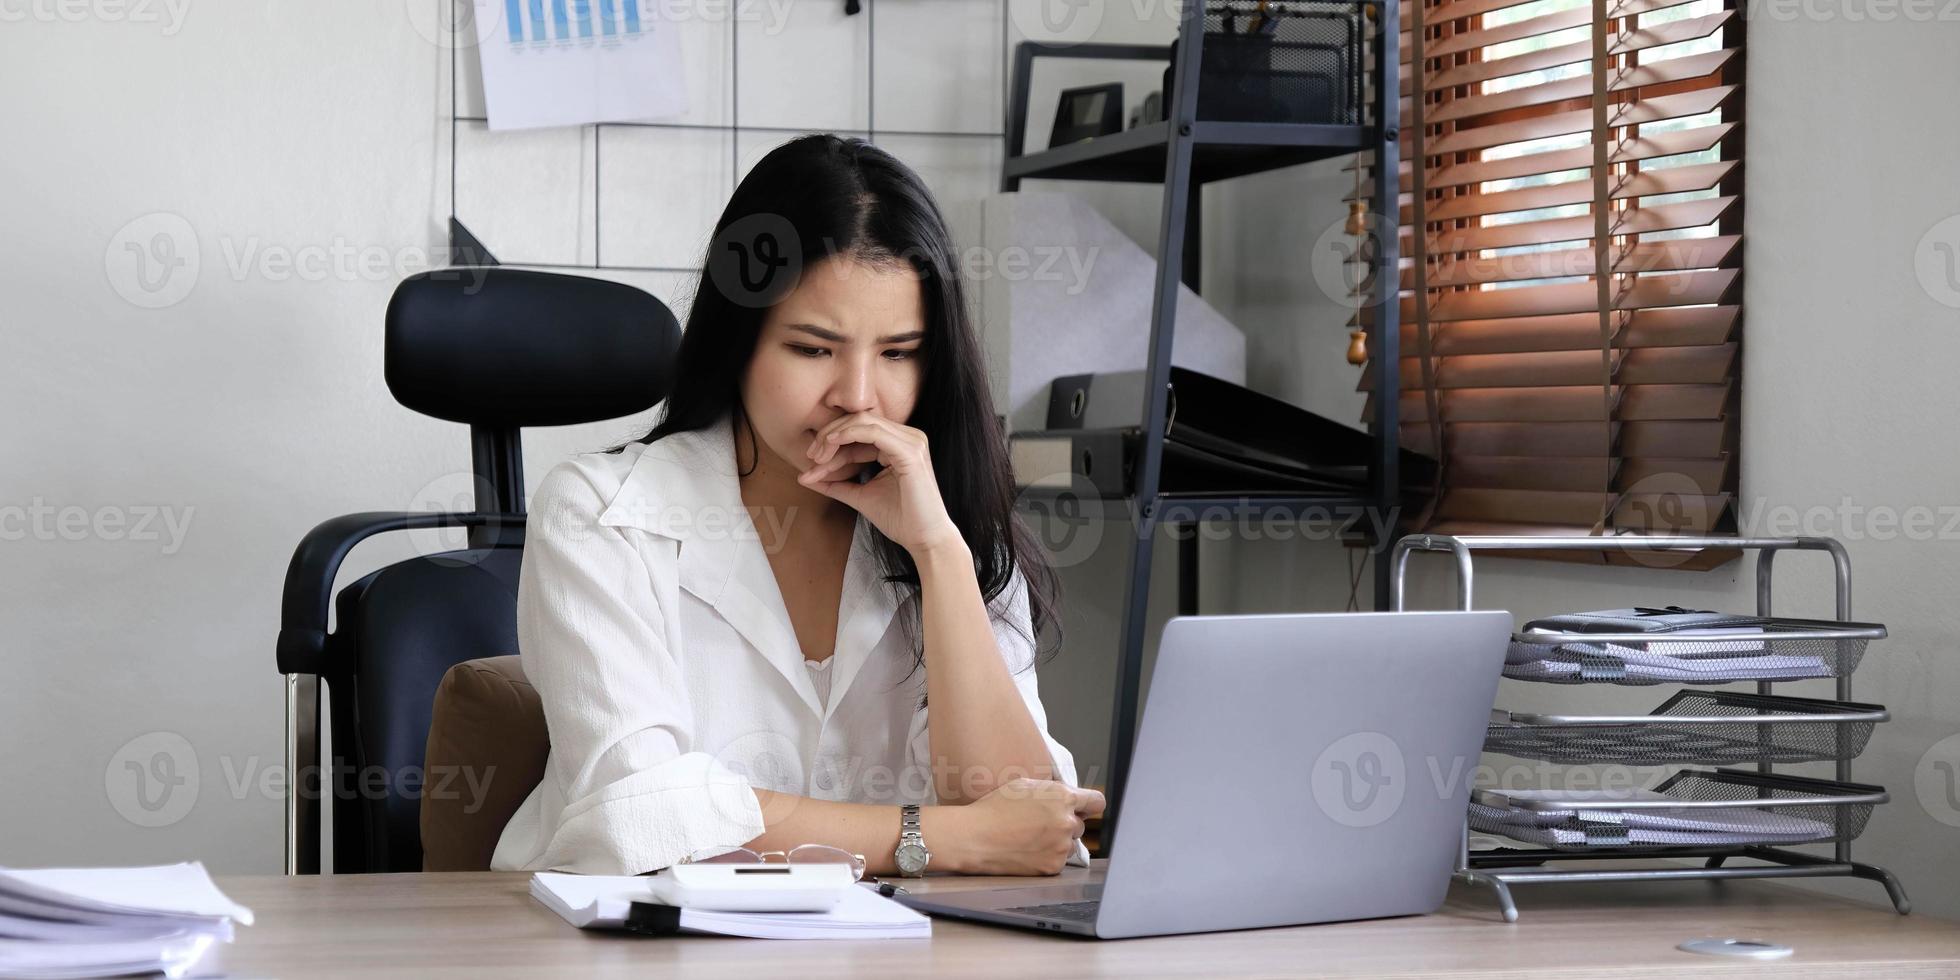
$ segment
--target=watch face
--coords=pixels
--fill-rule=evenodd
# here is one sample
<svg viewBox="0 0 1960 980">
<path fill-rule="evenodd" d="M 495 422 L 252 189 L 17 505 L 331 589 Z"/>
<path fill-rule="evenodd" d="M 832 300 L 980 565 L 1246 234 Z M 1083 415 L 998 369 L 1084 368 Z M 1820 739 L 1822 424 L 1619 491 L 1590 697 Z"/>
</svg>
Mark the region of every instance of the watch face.
<svg viewBox="0 0 1960 980">
<path fill-rule="evenodd" d="M 895 853 L 895 859 L 902 872 L 913 873 L 923 871 L 927 864 L 930 856 L 928 851 L 921 845 L 908 843 L 900 846 Z"/>
</svg>

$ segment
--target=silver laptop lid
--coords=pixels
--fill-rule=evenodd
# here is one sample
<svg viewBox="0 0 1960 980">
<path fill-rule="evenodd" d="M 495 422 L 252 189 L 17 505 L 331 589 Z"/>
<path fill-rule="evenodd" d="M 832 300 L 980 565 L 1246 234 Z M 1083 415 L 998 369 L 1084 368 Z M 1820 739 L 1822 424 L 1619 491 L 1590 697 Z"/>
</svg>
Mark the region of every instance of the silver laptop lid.
<svg viewBox="0 0 1960 980">
<path fill-rule="evenodd" d="M 1506 611 L 1178 617 L 1166 624 L 1145 705 L 1095 933 L 1107 937 L 1230 929 L 1423 913 L 1442 905 L 1459 845 L 1469 792 L 1513 621 Z"/>
</svg>

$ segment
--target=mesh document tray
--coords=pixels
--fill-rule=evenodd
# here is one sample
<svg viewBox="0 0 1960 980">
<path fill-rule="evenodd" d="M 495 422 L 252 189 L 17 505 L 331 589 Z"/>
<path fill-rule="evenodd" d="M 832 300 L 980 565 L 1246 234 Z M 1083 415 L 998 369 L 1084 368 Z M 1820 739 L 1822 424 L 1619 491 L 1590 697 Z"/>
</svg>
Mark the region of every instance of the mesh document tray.
<svg viewBox="0 0 1960 980">
<path fill-rule="evenodd" d="M 1871 640 L 1886 637 L 1886 627 L 1878 624 L 1765 617 L 1751 625 L 1687 633 L 1520 631 L 1512 636 L 1503 675 L 1513 679 L 1553 683 L 1607 683 L 1625 685 L 1680 684 L 1717 684 L 1741 681 L 1779 681 L 1846 676 L 1855 670 Z"/>
<path fill-rule="evenodd" d="M 1573 715 L 1493 711 L 1485 743 L 1486 750 L 1562 764 L 1614 763 L 1634 766 L 1680 764 L 1729 765 L 1830 761 L 1853 758 L 1862 752 L 1876 723 L 1889 719 L 1888 711 L 1881 705 L 1736 692 L 1683 690 L 1644 716 Z"/>
<path fill-rule="evenodd" d="M 1358 4 L 1334 2 L 1286 3 L 1270 34 L 1245 34 L 1256 13 L 1257 4 L 1246 0 L 1215 0 L 1206 7 L 1204 39 L 1200 55 L 1197 118 L 1207 121 L 1352 124 L 1360 122 L 1363 85 L 1360 51 L 1362 28 Z M 1172 92 L 1172 69 L 1166 69 L 1163 85 L 1167 103 Z"/>
<path fill-rule="evenodd" d="M 1737 847 L 1802 844 L 1855 839 L 1863 832 L 1874 806 L 1890 799 L 1883 787 L 1729 769 L 1680 771 L 1638 799 L 1601 799 L 1595 794 L 1561 794 L 1555 791 L 1533 795 L 1480 790 L 1473 793 L 1469 813 L 1470 829 L 1560 850 L 1636 850 L 1687 847 Z"/>
</svg>

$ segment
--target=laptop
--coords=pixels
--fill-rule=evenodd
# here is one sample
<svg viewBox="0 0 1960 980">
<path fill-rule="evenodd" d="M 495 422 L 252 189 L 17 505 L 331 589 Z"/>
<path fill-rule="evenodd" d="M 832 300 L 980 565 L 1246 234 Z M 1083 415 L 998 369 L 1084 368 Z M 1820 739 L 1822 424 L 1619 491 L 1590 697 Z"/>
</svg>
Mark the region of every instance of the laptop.
<svg viewBox="0 0 1960 980">
<path fill-rule="evenodd" d="M 1442 905 L 1459 855 L 1469 794 L 1513 623 L 1507 611 L 1177 617 L 1164 630 L 1139 728 L 1120 821 L 1120 838 L 1100 882 L 1020 886 L 899 896 L 906 905 L 928 914 L 1105 939 L 1269 927 L 1430 913 Z"/>
</svg>

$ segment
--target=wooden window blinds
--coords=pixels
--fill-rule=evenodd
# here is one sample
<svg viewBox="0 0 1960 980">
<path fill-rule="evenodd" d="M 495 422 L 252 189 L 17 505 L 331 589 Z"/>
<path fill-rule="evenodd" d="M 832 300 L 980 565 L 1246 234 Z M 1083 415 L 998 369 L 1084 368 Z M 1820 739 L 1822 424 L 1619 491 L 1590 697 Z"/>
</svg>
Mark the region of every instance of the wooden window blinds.
<svg viewBox="0 0 1960 980">
<path fill-rule="evenodd" d="M 1440 460 L 1434 497 L 1409 525 L 1412 530 L 1464 534 L 1734 533 L 1737 480 L 1741 251 L 1743 20 L 1730 0 L 1411 0 L 1402 10 L 1401 349 L 1403 444 Z M 1729 548 L 1626 555 L 1543 551 L 1538 557 L 1708 568 L 1736 557 Z"/>
</svg>

